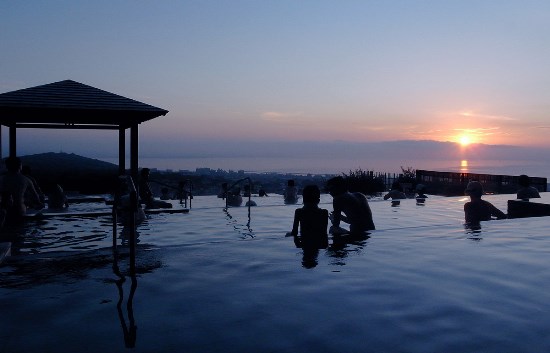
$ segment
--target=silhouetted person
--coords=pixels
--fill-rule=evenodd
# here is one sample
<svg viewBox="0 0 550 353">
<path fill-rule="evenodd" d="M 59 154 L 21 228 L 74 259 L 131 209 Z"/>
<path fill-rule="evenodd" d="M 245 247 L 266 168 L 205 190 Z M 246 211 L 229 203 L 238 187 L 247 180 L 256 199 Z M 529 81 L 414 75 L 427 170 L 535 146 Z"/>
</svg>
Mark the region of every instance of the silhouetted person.
<svg viewBox="0 0 550 353">
<path fill-rule="evenodd" d="M 517 199 L 520 199 L 527 200 L 531 198 L 540 198 L 540 196 L 539 192 L 535 187 L 531 186 L 530 179 L 527 175 L 520 175 L 518 178 L 518 182 L 519 188 L 517 192 Z"/>
<path fill-rule="evenodd" d="M 25 194 L 27 191 L 31 202 L 39 208 L 45 207 L 40 200 L 31 180 L 21 174 L 22 163 L 18 157 L 7 157 L 5 163 L 7 170 L 6 174 L 2 177 L 0 189 L 2 197 L 1 204 L 2 211 L 0 216 L 2 223 L 5 221 L 10 224 L 21 223 L 27 210 L 25 203 Z"/>
<path fill-rule="evenodd" d="M 45 203 L 45 196 L 36 180 L 31 174 L 31 168 L 28 166 L 24 165 L 23 167 L 22 165 L 21 173 L 29 179 L 33 184 L 35 190 L 38 195 L 41 202 L 41 203 Z M 35 205 L 30 204 L 31 200 L 31 199 L 30 195 L 25 195 L 25 201 L 27 205 L 28 206 L 32 208 L 36 208 Z"/>
<path fill-rule="evenodd" d="M 327 210 L 318 207 L 320 200 L 320 189 L 315 185 L 307 185 L 303 191 L 303 207 L 295 210 L 293 225 L 290 235 L 294 236 L 294 241 L 297 247 L 305 249 L 319 249 L 328 247 L 328 236 L 327 231 L 329 215 Z"/>
<path fill-rule="evenodd" d="M 298 199 L 298 191 L 295 185 L 294 179 L 293 181 L 292 179 L 287 181 L 287 187 L 285 188 L 284 195 L 284 202 L 287 204 L 293 204 L 297 203 Z"/>
<path fill-rule="evenodd" d="M 149 185 L 150 168 L 142 168 L 140 173 L 139 186 L 139 196 L 142 202 L 148 207 L 152 206 L 154 199 L 154 197 Z"/>
<path fill-rule="evenodd" d="M 163 187 L 161 190 L 161 194 L 160 199 L 163 200 L 170 200 L 169 189 L 167 187 Z"/>
<path fill-rule="evenodd" d="M 331 230 L 333 232 L 339 229 L 340 223 L 342 221 L 350 225 L 350 232 L 356 234 L 365 232 L 369 230 L 374 230 L 375 228 L 373 221 L 372 214 L 368 201 L 365 195 L 359 192 L 348 193 L 346 182 L 343 177 L 339 176 L 327 180 L 327 188 L 330 194 L 333 198 L 333 212 L 331 216 L 332 225 Z"/>
<path fill-rule="evenodd" d="M 425 194 L 425 185 L 421 184 L 417 184 L 416 187 L 416 198 L 417 204 L 423 204 L 425 203 L 425 199 L 429 197 Z"/>
<path fill-rule="evenodd" d="M 243 198 L 241 194 L 241 189 L 239 188 L 234 188 L 231 190 L 227 191 L 226 198 L 226 204 L 229 206 L 241 206 L 242 202 L 243 202 Z"/>
<path fill-rule="evenodd" d="M 392 183 L 392 185 L 391 190 L 383 197 L 385 201 L 386 200 L 390 198 L 394 200 L 406 199 L 406 196 L 401 187 L 400 183 L 396 181 Z"/>
<path fill-rule="evenodd" d="M 185 181 L 180 181 L 178 184 L 178 189 L 176 194 L 176 198 L 180 201 L 180 204 L 187 203 L 187 199 L 191 196 L 189 191 L 187 188 L 187 182 Z"/>
<path fill-rule="evenodd" d="M 172 208 L 172 204 L 167 202 L 156 200 L 155 199 L 149 184 L 150 168 L 142 168 L 140 173 L 139 186 L 139 195 L 141 202 L 145 204 L 147 208 Z"/>
<path fill-rule="evenodd" d="M 470 181 L 465 190 L 465 194 L 469 196 L 471 201 L 464 204 L 465 219 L 466 223 L 474 225 L 479 224 L 480 221 L 487 221 L 494 217 L 498 219 L 502 219 L 507 218 L 507 215 L 502 212 L 488 201 L 482 200 L 483 190 L 482 184 L 476 181 Z"/>
<path fill-rule="evenodd" d="M 265 197 L 269 196 L 264 189 L 260 189 L 259 192 L 259 197 Z"/>
<path fill-rule="evenodd" d="M 48 195 L 48 208 L 53 209 L 61 209 L 67 207 L 69 207 L 68 199 L 65 194 L 63 189 L 62 188 L 59 184 L 56 184 L 54 188 L 52 190 Z"/>
</svg>

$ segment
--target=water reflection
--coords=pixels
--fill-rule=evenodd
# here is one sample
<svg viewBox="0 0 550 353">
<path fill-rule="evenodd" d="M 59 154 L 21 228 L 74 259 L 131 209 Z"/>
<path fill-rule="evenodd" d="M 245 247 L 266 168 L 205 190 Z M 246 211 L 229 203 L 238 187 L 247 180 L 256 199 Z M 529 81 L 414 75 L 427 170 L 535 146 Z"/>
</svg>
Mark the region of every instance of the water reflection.
<svg viewBox="0 0 550 353">
<path fill-rule="evenodd" d="M 466 160 L 461 160 L 460 165 L 460 172 L 466 173 L 469 172 L 468 163 L 468 161 Z"/>
<path fill-rule="evenodd" d="M 346 264 L 345 260 L 349 255 L 353 253 L 357 254 L 362 252 L 366 244 L 367 239 L 370 238 L 369 233 L 364 233 L 360 234 L 356 234 L 334 235 L 332 244 L 328 247 L 327 252 L 328 256 L 332 257 L 331 265 L 342 266 Z"/>
<path fill-rule="evenodd" d="M 228 225 L 232 226 L 236 231 L 242 235 L 241 237 L 242 239 L 251 238 L 255 238 L 254 232 L 251 226 L 251 203 L 247 206 L 247 223 L 244 225 L 237 222 L 230 213 L 228 207 L 223 208 L 223 212 L 224 212 L 228 221 Z"/>
<path fill-rule="evenodd" d="M 133 300 L 137 287 L 137 279 L 135 273 L 135 265 L 130 265 L 130 269 L 128 275 L 131 281 L 129 293 L 126 306 L 128 321 L 126 324 L 126 319 L 123 312 L 122 305 L 124 298 L 124 294 L 123 285 L 126 281 L 126 277 L 120 270 L 118 263 L 118 252 L 113 251 L 114 258 L 113 265 L 113 272 L 118 278 L 118 280 L 114 280 L 118 290 L 119 298 L 117 305 L 117 311 L 123 333 L 124 340 L 126 348 L 134 348 L 136 343 L 137 335 L 137 328 L 135 321 L 133 310 Z"/>
<path fill-rule="evenodd" d="M 484 238 L 481 237 L 481 225 L 478 221 L 477 223 L 468 223 L 464 224 L 464 226 L 467 236 L 468 234 L 468 239 L 475 241 L 480 241 Z"/>
</svg>

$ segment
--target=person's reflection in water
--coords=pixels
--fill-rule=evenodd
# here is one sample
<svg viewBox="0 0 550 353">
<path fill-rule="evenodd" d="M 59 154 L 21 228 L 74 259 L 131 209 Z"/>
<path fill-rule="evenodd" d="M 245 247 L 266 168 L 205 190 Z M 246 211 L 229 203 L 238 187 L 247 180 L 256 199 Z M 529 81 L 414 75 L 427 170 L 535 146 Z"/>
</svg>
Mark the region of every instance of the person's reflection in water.
<svg viewBox="0 0 550 353">
<path fill-rule="evenodd" d="M 342 266 L 346 264 L 344 260 L 351 253 L 360 253 L 366 245 L 366 240 L 370 238 L 369 233 L 363 232 L 365 233 L 357 233 L 351 234 L 349 233 L 341 235 L 333 235 L 332 244 L 328 247 L 327 252 L 328 255 L 336 260 L 330 263 L 334 265 Z"/>
<path fill-rule="evenodd" d="M 125 347 L 128 348 L 135 348 L 137 336 L 137 329 L 133 312 L 133 300 L 137 286 L 137 279 L 134 271 L 130 270 L 129 276 L 131 280 L 130 292 L 127 301 L 127 306 L 126 304 L 128 319 L 128 325 L 126 322 L 122 308 L 124 297 L 123 285 L 127 277 L 121 273 L 118 264 L 118 256 L 115 252 L 114 256 L 113 269 L 114 274 L 119 278 L 115 282 L 119 295 L 119 299 L 117 303 L 117 310 L 124 337 Z M 135 266 L 130 266 L 130 268 L 135 268 Z"/>
<path fill-rule="evenodd" d="M 482 230 L 481 229 L 481 224 L 479 223 L 465 223 L 464 226 L 467 236 L 468 234 L 468 239 L 475 241 L 480 241 L 484 238 L 481 237 Z"/>
</svg>

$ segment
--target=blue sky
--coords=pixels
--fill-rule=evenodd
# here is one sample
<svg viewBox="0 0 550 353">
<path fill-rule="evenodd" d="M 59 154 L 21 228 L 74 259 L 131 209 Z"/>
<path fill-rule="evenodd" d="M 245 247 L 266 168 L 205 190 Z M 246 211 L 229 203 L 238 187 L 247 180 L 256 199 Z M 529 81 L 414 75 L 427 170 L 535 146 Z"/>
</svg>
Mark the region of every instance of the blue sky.
<svg viewBox="0 0 550 353">
<path fill-rule="evenodd" d="M 70 79 L 167 109 L 168 115 L 142 125 L 140 132 L 142 154 L 152 149 L 161 154 L 166 140 L 166 153 L 198 144 L 223 149 L 225 142 L 253 142 L 344 141 L 358 143 L 406 140 L 458 141 L 465 135 L 473 142 L 549 148 L 550 63 L 550 1 L 312 1 L 240 1 L 26 1 L 0 1 L 0 93 L 66 79 Z M 110 133 L 98 132 L 61 137 L 54 132 L 34 131 L 21 132 L 20 143 L 32 153 L 43 149 L 79 152 L 83 137 L 89 139 L 99 155 L 110 148 Z M 116 134 L 112 134 L 112 147 L 116 151 Z"/>
</svg>

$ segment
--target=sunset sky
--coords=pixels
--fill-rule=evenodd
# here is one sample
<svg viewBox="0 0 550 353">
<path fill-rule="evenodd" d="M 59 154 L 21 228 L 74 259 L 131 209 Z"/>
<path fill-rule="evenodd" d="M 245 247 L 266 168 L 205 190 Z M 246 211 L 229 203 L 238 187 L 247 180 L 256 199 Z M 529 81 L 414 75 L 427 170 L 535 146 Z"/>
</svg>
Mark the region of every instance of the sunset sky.
<svg viewBox="0 0 550 353">
<path fill-rule="evenodd" d="M 157 141 L 168 141 L 171 151 L 188 143 L 215 144 L 224 141 L 270 142 L 321 141 L 372 142 L 404 140 L 426 140 L 515 145 L 550 149 L 550 1 L 515 1 L 487 0 L 427 1 L 223 0 L 177 1 L 25 1 L 0 1 L 0 93 L 70 79 L 169 110 L 168 115 L 142 125 L 140 132 L 142 147 L 162 150 Z M 26 147 L 29 152 L 41 152 L 40 148 L 79 152 L 77 145 L 82 144 L 81 131 L 60 141 L 56 132 L 30 131 L 21 132 L 22 143 L 32 139 L 34 148 Z M 93 132 L 86 135 L 92 142 L 102 138 L 106 132 Z M 116 149 L 116 133 L 111 145 Z"/>
</svg>

